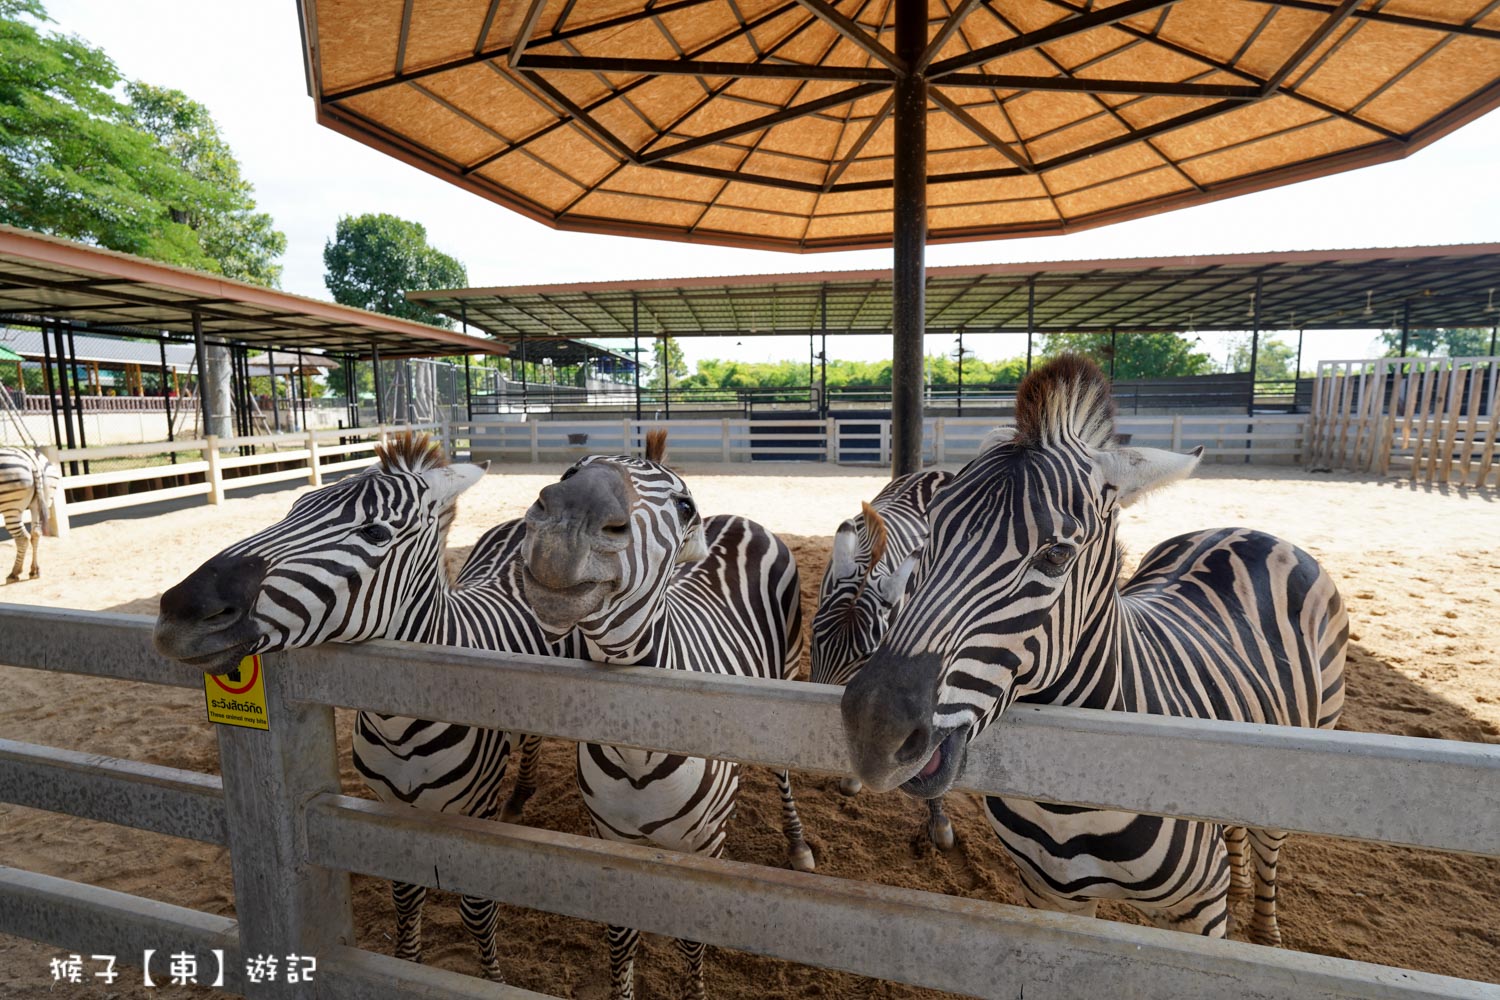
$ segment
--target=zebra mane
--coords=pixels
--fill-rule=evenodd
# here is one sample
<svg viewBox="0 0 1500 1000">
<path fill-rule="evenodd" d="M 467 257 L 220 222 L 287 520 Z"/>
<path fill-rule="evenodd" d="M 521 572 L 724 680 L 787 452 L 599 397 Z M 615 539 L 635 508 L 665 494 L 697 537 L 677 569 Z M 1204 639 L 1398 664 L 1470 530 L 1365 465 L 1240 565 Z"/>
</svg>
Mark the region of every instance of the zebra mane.
<svg viewBox="0 0 1500 1000">
<path fill-rule="evenodd" d="M 1051 360 L 1027 375 L 1018 389 L 1014 443 L 1028 447 L 1038 447 L 1066 435 L 1081 440 L 1086 446 L 1098 449 L 1110 447 L 1114 439 L 1114 404 L 1108 380 L 1094 363 L 1082 355 L 1068 353 Z"/>
<path fill-rule="evenodd" d="M 645 456 L 646 460 L 659 464 L 665 464 L 668 430 L 659 428 L 647 432 Z"/>
<path fill-rule="evenodd" d="M 846 615 L 853 616 L 875 570 L 885 553 L 888 540 L 887 528 L 883 519 L 869 502 L 861 502 L 866 528 L 871 541 L 871 550 L 869 564 L 861 580 L 853 600 L 849 602 Z"/>
<path fill-rule="evenodd" d="M 405 472 L 419 474 L 429 470 L 446 466 L 450 463 L 440 444 L 424 433 L 402 432 L 395 435 L 385 444 L 376 445 L 375 452 L 379 459 L 383 472 Z"/>
</svg>

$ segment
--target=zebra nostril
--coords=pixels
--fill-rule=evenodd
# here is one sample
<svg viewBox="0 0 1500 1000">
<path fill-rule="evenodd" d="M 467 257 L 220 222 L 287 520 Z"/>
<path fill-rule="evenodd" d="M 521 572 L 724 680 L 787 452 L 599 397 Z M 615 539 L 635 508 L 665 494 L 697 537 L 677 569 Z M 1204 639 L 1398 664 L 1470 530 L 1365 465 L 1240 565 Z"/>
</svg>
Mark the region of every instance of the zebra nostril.
<svg viewBox="0 0 1500 1000">
<path fill-rule="evenodd" d="M 629 520 L 621 518 L 610 521 L 602 525 L 602 529 L 606 534 L 617 537 L 625 535 L 629 533 Z"/>
<path fill-rule="evenodd" d="M 907 764 L 919 759 L 927 751 L 929 740 L 929 730 L 924 726 L 913 730 L 895 753 L 895 757 L 898 763 Z"/>
</svg>

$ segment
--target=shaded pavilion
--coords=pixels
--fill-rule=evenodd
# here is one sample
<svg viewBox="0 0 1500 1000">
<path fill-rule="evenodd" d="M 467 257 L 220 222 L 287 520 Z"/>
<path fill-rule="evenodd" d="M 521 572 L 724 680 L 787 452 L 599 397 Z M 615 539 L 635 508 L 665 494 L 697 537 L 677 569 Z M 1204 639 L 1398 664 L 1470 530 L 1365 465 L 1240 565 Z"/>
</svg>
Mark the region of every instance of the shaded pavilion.
<svg viewBox="0 0 1500 1000">
<path fill-rule="evenodd" d="M 309 366 L 305 355 L 320 354 L 338 359 L 353 385 L 354 365 L 396 358 L 506 353 L 505 345 L 432 326 L 347 307 L 5 226 L 0 226 L 0 324 L 39 329 L 42 334 L 43 366 L 57 440 L 69 447 L 86 446 L 80 403 L 78 333 L 155 340 L 161 372 L 168 371 L 167 346 L 173 343 L 192 345 L 195 371 L 203 373 L 206 347 L 228 347 L 237 414 L 248 414 L 251 350 L 279 351 L 254 360 L 270 369 L 277 358 L 301 358 L 291 363 L 299 369 Z M 205 427 L 214 417 L 209 392 L 197 393 Z M 377 390 L 377 413 L 383 422 L 382 400 Z M 239 432 L 249 433 L 247 416 Z M 351 408 L 351 419 L 357 424 L 357 409 Z"/>
<path fill-rule="evenodd" d="M 1307 330 L 1400 329 L 1403 355 L 1410 330 L 1483 325 L 1495 332 L 1500 315 L 1500 243 L 953 266 L 927 270 L 924 327 L 926 333 L 1127 334 L 1145 331 L 1251 331 L 1253 372 L 1262 329 Z M 837 335 L 889 335 L 895 322 L 891 273 L 884 269 L 436 290 L 407 293 L 410 300 L 478 327 L 517 351 L 523 343 L 580 337 L 623 338 L 658 337 L 709 337 L 746 335 L 822 336 Z"/>
<path fill-rule="evenodd" d="M 578 4 L 568 0 L 507 4 L 475 0 L 440 5 L 323 0 L 301 4 L 309 89 L 322 123 L 552 227 L 796 251 L 893 245 L 893 429 L 896 474 L 918 468 L 925 243 L 1074 231 L 1403 157 L 1500 104 L 1500 10 L 1484 0 L 1391 5 L 1361 0 L 1008 0 L 863 0 L 681 0 L 658 4 Z"/>
</svg>

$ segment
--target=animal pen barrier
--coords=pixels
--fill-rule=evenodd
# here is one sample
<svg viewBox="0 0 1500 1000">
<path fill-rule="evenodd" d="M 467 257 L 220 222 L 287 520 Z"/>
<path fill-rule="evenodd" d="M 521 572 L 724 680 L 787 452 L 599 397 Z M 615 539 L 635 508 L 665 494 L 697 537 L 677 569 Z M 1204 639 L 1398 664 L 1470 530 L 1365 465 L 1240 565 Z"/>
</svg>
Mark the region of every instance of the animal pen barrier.
<svg viewBox="0 0 1500 1000">
<path fill-rule="evenodd" d="M 322 485 L 323 477 L 368 466 L 374 461 L 374 447 L 399 430 L 440 431 L 440 424 L 395 425 L 225 438 L 211 436 L 171 442 L 64 449 L 48 446 L 42 451 L 63 473 L 49 519 L 48 534 L 66 538 L 73 516 L 201 495 L 209 505 L 222 503 L 226 491 L 302 479 L 312 486 Z M 90 462 L 112 459 L 148 459 L 145 464 L 96 472 L 86 471 Z M 102 488 L 106 495 L 81 500 L 68 498 L 69 491 Z M 110 486 L 158 482 L 156 486 L 111 493 Z M 223 454 L 236 449 L 240 454 Z"/>
<path fill-rule="evenodd" d="M 1335 468 L 1385 475 L 1394 467 L 1405 470 L 1411 481 L 1481 487 L 1500 482 L 1500 464 L 1495 453 L 1500 433 L 1500 357 L 1451 358 L 1447 357 L 1320 361 L 1309 419 L 1307 465 L 1316 468 Z"/>
<path fill-rule="evenodd" d="M 0 739 L 0 801 L 228 846 L 233 865 L 235 920 L 31 872 L 0 867 L 0 931 L 86 954 L 140 955 L 147 948 L 224 954 L 224 991 L 255 997 L 538 998 L 536 994 L 353 948 L 349 872 L 394 879 L 813 965 L 980 997 L 1150 996 L 1154 998 L 1498 998 L 1500 986 L 1310 954 L 622 844 L 496 822 L 422 812 L 340 794 L 332 705 L 835 774 L 846 771 L 836 687 L 373 641 L 264 657 L 270 730 L 219 729 L 221 777 Z M 1254 825 L 1494 857 L 1500 850 L 1491 797 L 1475 792 L 1500 782 L 1500 746 L 1019 705 L 972 748 L 960 786 L 969 790 Z M 202 675 L 152 652 L 150 618 L 0 604 L 0 664 L 197 689 Z M 250 980 L 242 971 L 249 956 L 294 954 L 317 957 L 315 990 Z"/>
<path fill-rule="evenodd" d="M 794 460 L 886 465 L 890 462 L 891 420 L 874 416 L 824 419 L 594 420 L 481 420 L 453 423 L 449 430 L 449 453 L 502 461 L 569 461 L 590 453 L 639 453 L 649 430 L 660 427 L 670 430 L 670 452 L 677 461 L 734 462 L 765 460 Z M 1305 415 L 1245 415 L 1117 416 L 1116 430 L 1136 444 L 1182 451 L 1203 444 L 1205 461 L 1295 463 L 1302 455 Z M 975 456 L 983 439 L 998 426 L 995 417 L 925 419 L 921 454 L 925 463 L 963 462 Z"/>
</svg>

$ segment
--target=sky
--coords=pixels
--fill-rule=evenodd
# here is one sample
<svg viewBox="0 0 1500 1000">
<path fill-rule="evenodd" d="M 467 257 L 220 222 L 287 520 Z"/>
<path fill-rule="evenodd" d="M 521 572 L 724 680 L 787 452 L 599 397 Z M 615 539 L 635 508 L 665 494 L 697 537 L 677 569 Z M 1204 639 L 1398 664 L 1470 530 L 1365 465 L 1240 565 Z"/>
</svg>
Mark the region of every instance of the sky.
<svg viewBox="0 0 1500 1000">
<path fill-rule="evenodd" d="M 232 3 L 222 0 L 52 0 L 47 5 L 56 30 L 80 36 L 109 53 L 125 77 L 180 89 L 209 108 L 255 189 L 259 205 L 289 237 L 282 284 L 286 291 L 327 299 L 321 254 L 340 216 L 383 211 L 424 224 L 432 245 L 464 262 L 474 286 L 890 267 L 889 249 L 799 255 L 555 231 L 316 124 L 306 86 L 295 6 L 290 0 Z M 929 265 L 1492 242 L 1500 239 L 1500 113 L 1492 113 L 1403 160 L 1075 234 L 929 247 Z M 688 366 L 705 357 L 762 360 L 806 357 L 806 343 L 791 338 L 684 339 Z M 1309 334 L 1303 359 L 1368 357 L 1375 331 Z M 888 338 L 830 339 L 830 357 L 866 360 L 890 357 Z M 1024 354 L 1024 337 L 968 335 L 964 344 L 986 359 Z M 951 336 L 928 337 L 929 354 L 950 349 Z M 1208 346 L 1222 356 L 1222 338 Z"/>
</svg>

